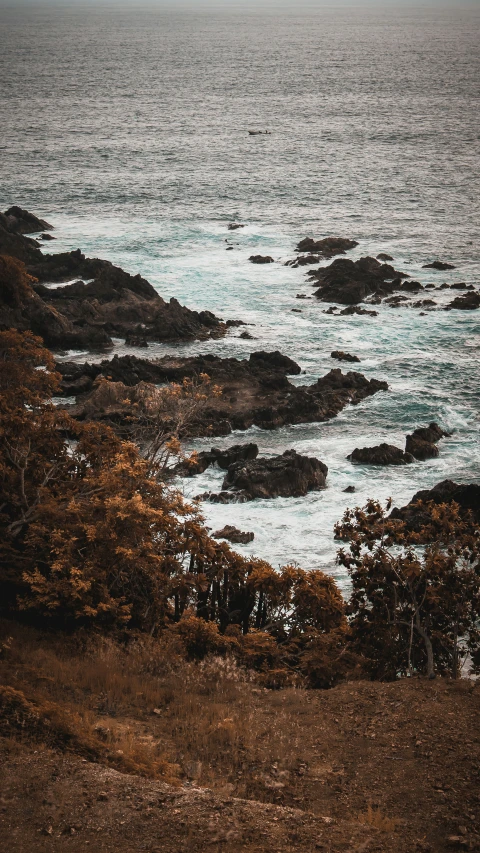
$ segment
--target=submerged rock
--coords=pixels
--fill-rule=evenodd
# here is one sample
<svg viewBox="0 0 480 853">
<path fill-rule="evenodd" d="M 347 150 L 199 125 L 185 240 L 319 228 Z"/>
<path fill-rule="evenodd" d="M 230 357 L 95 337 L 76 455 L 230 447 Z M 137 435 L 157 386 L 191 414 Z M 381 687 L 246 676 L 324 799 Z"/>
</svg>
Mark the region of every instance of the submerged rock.
<svg viewBox="0 0 480 853">
<path fill-rule="evenodd" d="M 228 224 L 227 227 L 229 231 L 237 230 L 245 227 L 245 225 L 240 223 L 233 222 Z"/>
<path fill-rule="evenodd" d="M 384 253 L 381 253 L 377 254 L 376 259 L 380 261 L 385 262 L 393 261 L 394 259 L 391 255 Z"/>
<path fill-rule="evenodd" d="M 402 465 L 414 462 L 414 457 L 410 454 L 392 445 L 383 443 L 377 446 L 364 448 L 357 448 L 346 458 L 355 463 L 377 465 Z"/>
<path fill-rule="evenodd" d="M 351 305 L 341 311 L 340 310 L 340 314 L 345 316 L 352 315 L 357 315 L 370 316 L 374 317 L 378 316 L 378 311 L 365 309 L 357 306 Z"/>
<path fill-rule="evenodd" d="M 249 261 L 255 264 L 265 264 L 274 263 L 274 259 L 270 256 L 253 255 L 249 257 Z"/>
<path fill-rule="evenodd" d="M 356 355 L 352 355 L 343 351 L 331 351 L 331 357 L 338 360 L 349 362 L 360 362 L 360 359 Z"/>
<path fill-rule="evenodd" d="M 428 264 L 423 265 L 423 269 L 432 269 L 440 271 L 455 269 L 455 266 L 449 263 L 438 261 L 440 260 L 436 260 Z"/>
<path fill-rule="evenodd" d="M 319 460 L 297 454 L 295 450 L 287 450 L 282 455 L 268 459 L 260 458 L 247 462 L 237 462 L 229 467 L 221 489 L 239 491 L 249 500 L 257 498 L 296 497 L 306 495 L 309 491 L 322 489 L 326 487 L 327 466 Z"/>
</svg>

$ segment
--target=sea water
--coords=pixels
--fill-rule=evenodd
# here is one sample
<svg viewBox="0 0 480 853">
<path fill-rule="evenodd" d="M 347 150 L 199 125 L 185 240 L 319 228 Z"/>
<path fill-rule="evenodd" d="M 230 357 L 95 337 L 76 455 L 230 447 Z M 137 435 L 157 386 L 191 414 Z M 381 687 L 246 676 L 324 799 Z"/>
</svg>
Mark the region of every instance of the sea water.
<svg viewBox="0 0 480 853">
<path fill-rule="evenodd" d="M 307 496 L 230 505 L 202 504 L 206 522 L 214 530 L 229 522 L 256 535 L 253 543 L 238 549 L 267 558 L 274 566 L 294 561 L 306 568 L 326 568 L 345 586 L 347 577 L 335 562 L 334 524 L 348 507 L 372 497 L 402 505 L 418 490 L 446 478 L 479 483 L 479 392 L 480 311 L 441 311 L 459 291 L 426 291 L 438 304 L 437 310 L 375 306 L 378 317 L 325 315 L 326 304 L 294 297 L 313 292 L 304 271 L 283 266 L 301 237 L 346 236 L 360 241 L 351 258 L 388 252 L 397 268 L 423 283 L 479 283 L 478 220 L 479 177 L 478 162 L 479 9 L 319 9 L 311 13 L 243 14 L 167 12 L 156 9 L 59 9 L 40 7 L 2 9 L 0 19 L 2 99 L 2 137 L 0 141 L 0 208 L 18 203 L 54 224 L 56 240 L 47 251 L 62 251 L 80 247 L 87 255 L 103 257 L 150 280 L 165 299 L 174 296 L 193 309 L 209 309 L 225 319 L 243 319 L 254 340 L 243 340 L 235 328 L 222 341 L 150 346 L 148 356 L 207 353 L 246 359 L 252 351 L 278 349 L 297 361 L 303 370 L 294 383 L 309 383 L 339 364 L 329 357 L 333 349 L 347 350 L 362 359 L 355 369 L 389 383 L 390 391 L 381 392 L 325 423 L 290 426 L 271 432 L 255 428 L 220 439 L 193 442 L 195 449 L 254 440 L 265 457 L 291 448 L 324 461 L 329 469 L 327 489 Z M 439 443 L 439 458 L 398 467 L 379 468 L 351 464 L 346 457 L 353 449 L 386 441 L 403 448 L 406 434 L 433 419 L 453 434 Z M 187 496 L 220 488 L 224 473 L 215 467 L 180 485 Z M 422 268 L 436 257 L 454 263 L 455 269 L 445 273 Z M 258 267 L 247 260 L 255 253 L 272 255 L 277 263 Z M 75 361 L 96 360 L 90 353 L 73 353 Z M 227 231 L 230 221 L 245 223 L 243 230 Z M 248 130 L 270 130 L 269 135 L 249 136 Z M 114 351 L 130 351 L 118 340 Z M 343 493 L 352 484 L 356 494 Z"/>
</svg>

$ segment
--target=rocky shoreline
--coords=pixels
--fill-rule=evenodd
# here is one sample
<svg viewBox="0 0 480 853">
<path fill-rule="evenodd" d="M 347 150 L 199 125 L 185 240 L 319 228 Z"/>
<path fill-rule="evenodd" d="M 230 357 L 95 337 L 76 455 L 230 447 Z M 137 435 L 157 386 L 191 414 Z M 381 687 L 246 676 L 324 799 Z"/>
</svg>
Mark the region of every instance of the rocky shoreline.
<svg viewBox="0 0 480 853">
<path fill-rule="evenodd" d="M 222 320 L 209 311 L 192 311 L 173 298 L 166 302 L 146 279 L 128 273 L 108 261 L 87 257 L 79 250 L 54 254 L 43 253 L 41 241 L 53 240 L 52 225 L 17 206 L 0 215 L 0 327 L 34 331 L 54 353 L 76 348 L 99 353 L 113 348 L 113 337 L 124 338 L 128 346 L 148 347 L 149 342 L 180 342 L 212 340 L 224 336 L 230 327 L 244 324 L 240 319 Z M 356 405 L 372 395 L 389 390 L 387 381 L 366 378 L 361 372 L 333 369 L 310 384 L 296 385 L 287 378 L 301 374 L 301 366 L 283 353 L 258 350 L 245 359 L 212 355 L 174 356 L 152 359 L 129 354 L 81 364 L 63 359 L 57 363 L 64 406 L 75 419 L 107 422 L 123 435 L 128 435 L 134 420 L 131 413 L 160 387 L 207 379 L 216 390 L 179 434 L 183 439 L 225 435 L 255 427 L 271 431 L 287 425 L 321 423 L 337 416 L 347 405 Z M 339 256 L 358 246 L 357 241 L 336 236 L 317 240 L 308 236 L 297 243 L 297 257 L 286 264 L 292 267 L 307 267 L 307 278 L 316 288 L 313 295 L 319 302 L 338 303 L 343 309 L 331 304 L 326 313 L 377 316 L 377 312 L 360 306 L 384 303 L 390 307 L 413 306 L 436 307 L 433 300 L 408 303 L 409 296 L 436 289 L 466 291 L 443 308 L 470 310 L 480 306 L 480 296 L 473 286 L 461 283 L 424 286 L 390 264 L 393 258 L 385 253 L 356 260 Z M 302 456 L 291 449 L 276 457 L 258 458 L 258 446 L 250 443 L 221 451 L 213 448 L 178 466 L 175 474 L 186 477 L 202 472 L 213 463 L 226 471 L 221 492 L 200 494 L 201 499 L 222 503 L 266 497 L 305 495 L 310 489 L 325 489 L 328 467 L 319 460 Z M 407 434 L 405 451 L 387 443 L 354 450 L 348 458 L 364 465 L 401 465 L 438 456 L 437 440 L 448 434 L 434 423 Z M 359 357 L 339 349 L 331 352 L 331 357 L 340 361 L 359 362 Z M 424 266 L 436 272 L 454 268 L 452 264 L 437 260 Z M 275 264 L 270 255 L 251 255 L 250 262 Z M 245 226 L 230 223 L 229 231 Z M 327 266 L 314 266 L 329 261 Z"/>
</svg>

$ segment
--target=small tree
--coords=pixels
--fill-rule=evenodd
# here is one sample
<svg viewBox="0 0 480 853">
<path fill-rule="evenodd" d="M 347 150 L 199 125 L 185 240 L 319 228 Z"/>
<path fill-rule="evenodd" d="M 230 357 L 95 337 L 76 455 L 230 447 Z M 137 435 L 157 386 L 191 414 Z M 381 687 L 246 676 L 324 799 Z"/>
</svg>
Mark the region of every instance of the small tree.
<svg viewBox="0 0 480 853">
<path fill-rule="evenodd" d="M 408 531 L 404 522 L 388 519 L 385 511 L 377 502 L 371 501 L 362 509 L 348 510 L 336 528 L 337 537 L 349 542 L 348 550 L 340 549 L 338 561 L 348 569 L 352 582 L 352 594 L 347 607 L 354 649 L 368 659 L 373 677 L 392 679 L 400 675 L 424 672 L 433 679 L 436 672 L 458 676 L 462 657 L 470 655 L 474 661 L 480 649 L 480 533 L 472 518 L 461 514 L 457 504 L 441 505 L 428 504 L 425 508 L 429 521 L 425 529 L 413 533 Z"/>
</svg>

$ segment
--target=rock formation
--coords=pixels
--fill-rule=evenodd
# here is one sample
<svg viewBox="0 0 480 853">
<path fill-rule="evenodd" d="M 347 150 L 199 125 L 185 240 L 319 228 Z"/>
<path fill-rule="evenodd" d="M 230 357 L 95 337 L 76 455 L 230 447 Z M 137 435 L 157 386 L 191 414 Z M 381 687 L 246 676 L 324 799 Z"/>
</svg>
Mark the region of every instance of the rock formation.
<svg viewBox="0 0 480 853">
<path fill-rule="evenodd" d="M 384 443 L 377 446 L 362 448 L 357 448 L 346 458 L 355 463 L 375 465 L 402 465 L 410 463 L 414 461 L 414 457 L 410 454 L 392 445 Z"/>
<path fill-rule="evenodd" d="M 399 288 L 403 279 L 408 278 L 405 274 L 398 271 L 388 264 L 382 263 L 371 257 L 364 257 L 356 261 L 345 258 L 339 258 L 333 261 L 329 266 L 309 271 L 307 275 L 311 279 L 313 284 L 321 284 L 314 294 L 320 301 L 336 302 L 346 305 L 352 305 L 364 301 L 366 297 L 377 295 L 381 297 L 390 295 Z"/>
<path fill-rule="evenodd" d="M 256 498 L 296 497 L 303 496 L 311 491 L 325 488 L 328 468 L 319 460 L 297 454 L 295 450 L 287 450 L 280 456 L 269 458 L 259 458 L 246 462 L 240 461 L 230 465 L 222 485 L 222 491 L 230 491 L 246 500 L 252 500 Z"/>
<path fill-rule="evenodd" d="M 222 529 L 212 533 L 213 538 L 222 538 L 227 540 L 234 544 L 247 544 L 254 540 L 254 532 L 244 532 L 231 525 L 227 525 Z"/>
</svg>

